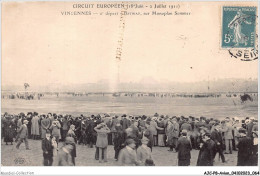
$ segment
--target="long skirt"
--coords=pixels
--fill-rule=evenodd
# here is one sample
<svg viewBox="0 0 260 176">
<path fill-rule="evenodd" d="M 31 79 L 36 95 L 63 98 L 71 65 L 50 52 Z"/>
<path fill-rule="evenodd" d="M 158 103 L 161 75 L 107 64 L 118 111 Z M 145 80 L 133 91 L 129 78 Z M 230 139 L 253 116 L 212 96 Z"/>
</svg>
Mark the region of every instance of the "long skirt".
<svg viewBox="0 0 260 176">
<path fill-rule="evenodd" d="M 165 139 L 164 141 L 165 135 L 166 134 L 158 134 L 158 146 L 165 146 L 165 141 L 164 143 Z"/>
<path fill-rule="evenodd" d="M 178 166 L 189 166 L 190 164 L 190 159 L 182 160 L 179 159 L 178 162 Z"/>
<path fill-rule="evenodd" d="M 4 142 L 13 142 L 13 138 L 15 137 L 14 134 L 14 129 L 8 127 L 8 128 L 5 129 L 4 132 L 5 130 L 4 135 Z"/>
</svg>

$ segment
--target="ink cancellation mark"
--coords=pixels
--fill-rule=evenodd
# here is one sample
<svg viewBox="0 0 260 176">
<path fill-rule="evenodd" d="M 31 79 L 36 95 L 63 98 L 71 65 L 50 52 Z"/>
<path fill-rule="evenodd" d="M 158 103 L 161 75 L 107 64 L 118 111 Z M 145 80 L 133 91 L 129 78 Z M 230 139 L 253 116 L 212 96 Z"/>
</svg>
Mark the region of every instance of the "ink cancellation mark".
<svg viewBox="0 0 260 176">
<path fill-rule="evenodd" d="M 222 48 L 227 49 L 232 59 L 233 58 L 239 59 L 242 61 L 250 61 L 258 59 L 257 41 L 258 37 L 256 33 L 256 24 L 257 18 L 256 11 L 256 7 L 240 7 L 232 6 L 234 7 L 226 6 L 222 10 L 222 39 L 221 44 Z"/>
</svg>

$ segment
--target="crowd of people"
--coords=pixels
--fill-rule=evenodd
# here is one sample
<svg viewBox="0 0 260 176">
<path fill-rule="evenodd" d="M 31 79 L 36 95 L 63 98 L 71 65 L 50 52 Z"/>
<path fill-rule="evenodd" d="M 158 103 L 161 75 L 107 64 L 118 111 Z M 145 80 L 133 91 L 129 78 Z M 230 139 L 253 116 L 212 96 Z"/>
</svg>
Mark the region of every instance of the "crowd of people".
<svg viewBox="0 0 260 176">
<path fill-rule="evenodd" d="M 70 115 L 59 115 L 54 113 L 42 114 L 40 115 L 36 112 L 29 112 L 26 114 L 22 113 L 15 115 L 4 113 L 1 120 L 2 137 L 6 145 L 16 143 L 17 150 L 24 141 L 27 150 L 30 150 L 28 139 L 37 140 L 42 140 L 43 162 L 45 166 L 49 166 L 53 165 L 53 156 L 57 156 L 59 166 L 76 166 L 76 145 L 83 145 L 90 148 L 96 147 L 95 159 L 101 163 L 107 161 L 107 149 L 108 145 L 113 145 L 115 153 L 114 158 L 118 163 L 118 165 L 135 166 L 154 166 L 155 163 L 152 157 L 152 151 L 154 146 L 169 147 L 169 152 L 178 152 L 178 166 L 186 166 L 190 165 L 191 155 L 191 150 L 199 150 L 197 161 L 197 166 L 213 166 L 217 152 L 223 163 L 228 162 L 224 154 L 232 154 L 233 150 L 238 151 L 237 158 L 237 166 L 257 166 L 258 156 L 258 120 L 252 117 L 246 117 L 242 120 L 235 117 L 233 118 L 227 117 L 222 120 L 204 117 L 196 118 L 192 116 L 186 117 L 182 116 L 180 117 L 155 114 L 151 117 L 145 116 L 129 116 L 125 114 L 120 116 L 111 116 L 108 114 L 102 114 L 87 116 L 81 115 L 77 117 Z"/>
</svg>

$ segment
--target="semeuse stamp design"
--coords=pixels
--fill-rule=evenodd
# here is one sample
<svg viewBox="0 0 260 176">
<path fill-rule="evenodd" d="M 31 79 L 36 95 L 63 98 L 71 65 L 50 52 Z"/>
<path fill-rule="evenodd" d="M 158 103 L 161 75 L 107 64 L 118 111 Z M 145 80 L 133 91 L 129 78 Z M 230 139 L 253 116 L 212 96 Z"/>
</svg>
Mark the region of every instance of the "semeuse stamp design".
<svg viewBox="0 0 260 176">
<path fill-rule="evenodd" d="M 221 41 L 222 48 L 254 48 L 255 46 L 256 40 L 256 7 L 225 7 L 224 5 L 223 9 L 222 24 L 222 43 Z"/>
</svg>

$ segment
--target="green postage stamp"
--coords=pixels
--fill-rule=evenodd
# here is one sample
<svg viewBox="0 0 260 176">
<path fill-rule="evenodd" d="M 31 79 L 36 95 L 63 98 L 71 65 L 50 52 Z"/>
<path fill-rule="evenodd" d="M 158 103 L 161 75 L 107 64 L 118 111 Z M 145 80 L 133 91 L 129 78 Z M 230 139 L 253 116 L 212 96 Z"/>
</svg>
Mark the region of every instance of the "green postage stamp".
<svg viewBox="0 0 260 176">
<path fill-rule="evenodd" d="M 224 6 L 222 10 L 222 39 L 221 44 L 222 48 L 254 48 L 255 46 L 256 32 L 256 19 L 257 17 L 256 12 L 256 7 L 248 7 Z"/>
</svg>

